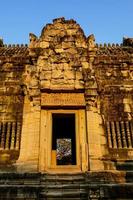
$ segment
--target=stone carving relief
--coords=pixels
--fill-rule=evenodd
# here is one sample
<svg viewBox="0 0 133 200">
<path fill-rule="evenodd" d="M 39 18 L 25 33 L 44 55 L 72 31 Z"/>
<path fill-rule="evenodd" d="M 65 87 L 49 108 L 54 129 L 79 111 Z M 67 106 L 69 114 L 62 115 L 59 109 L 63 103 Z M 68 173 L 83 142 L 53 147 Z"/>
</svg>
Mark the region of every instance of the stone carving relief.
<svg viewBox="0 0 133 200">
<path fill-rule="evenodd" d="M 65 20 L 64 18 L 60 18 L 53 20 L 53 24 L 47 24 L 43 29 L 40 38 L 38 38 L 33 34 L 30 33 L 29 53 L 31 57 L 32 64 L 27 66 L 26 65 L 25 81 L 27 88 L 29 96 L 34 97 L 40 95 L 39 91 L 44 90 L 56 90 L 60 91 L 65 90 L 65 91 L 89 89 L 87 95 L 94 94 L 97 87 L 95 77 L 94 71 L 92 70 L 93 58 L 96 52 L 95 48 L 95 40 L 94 35 L 90 35 L 87 40 L 82 30 L 78 24 L 73 20 Z M 92 54 L 88 57 L 90 49 Z M 92 91 L 94 92 L 90 91 L 90 87 Z"/>
</svg>

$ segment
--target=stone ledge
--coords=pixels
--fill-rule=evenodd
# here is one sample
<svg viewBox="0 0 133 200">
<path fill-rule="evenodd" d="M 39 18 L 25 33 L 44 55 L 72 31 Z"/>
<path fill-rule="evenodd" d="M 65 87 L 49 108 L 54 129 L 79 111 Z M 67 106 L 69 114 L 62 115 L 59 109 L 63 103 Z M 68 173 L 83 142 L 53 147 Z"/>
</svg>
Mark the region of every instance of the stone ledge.
<svg viewBox="0 0 133 200">
<path fill-rule="evenodd" d="M 97 199 L 101 198 L 112 199 L 130 199 L 133 195 L 133 185 L 131 181 L 131 183 L 127 183 L 125 178 L 125 183 L 120 183 L 119 180 L 120 177 L 124 176 L 124 173 L 120 172 L 86 172 L 88 173 L 66 174 L 59 174 L 37 173 L 0 173 L 0 199 L 8 199 L 6 200 L 12 199 L 16 200 L 22 198 L 38 200 L 48 198 L 56 198 L 60 199 L 61 197 L 67 199 L 71 198 L 72 200 L 79 196 L 79 200 L 84 198 L 87 199 Z M 119 177 L 118 180 L 114 177 Z M 50 183 L 52 179 L 52 184 Z M 113 176 L 113 180 L 112 179 Z"/>
</svg>

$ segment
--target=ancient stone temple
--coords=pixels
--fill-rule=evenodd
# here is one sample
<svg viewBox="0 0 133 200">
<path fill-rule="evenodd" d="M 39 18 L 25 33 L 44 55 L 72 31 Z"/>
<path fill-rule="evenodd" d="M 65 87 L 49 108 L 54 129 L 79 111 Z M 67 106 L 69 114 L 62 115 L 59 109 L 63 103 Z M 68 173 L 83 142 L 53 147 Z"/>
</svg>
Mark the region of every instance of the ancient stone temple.
<svg viewBox="0 0 133 200">
<path fill-rule="evenodd" d="M 47 24 L 42 31 L 39 38 L 30 32 L 30 41 L 28 45 L 6 45 L 1 39 L 0 44 L 0 199 L 3 200 L 72 200 L 90 200 L 107 199 L 111 200 L 116 199 L 133 199 L 133 38 L 124 38 L 122 44 L 107 44 L 101 45 L 95 44 L 95 38 L 93 34 L 87 37 L 79 25 L 73 20 L 65 20 L 64 18 L 54 19 L 52 24 Z"/>
</svg>

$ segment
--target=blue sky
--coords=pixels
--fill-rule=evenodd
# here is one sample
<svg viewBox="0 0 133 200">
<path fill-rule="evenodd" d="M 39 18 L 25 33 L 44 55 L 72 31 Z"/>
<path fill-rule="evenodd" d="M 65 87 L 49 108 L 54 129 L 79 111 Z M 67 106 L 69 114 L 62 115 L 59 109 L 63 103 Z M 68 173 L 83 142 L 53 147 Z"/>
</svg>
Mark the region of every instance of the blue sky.
<svg viewBox="0 0 133 200">
<path fill-rule="evenodd" d="M 4 38 L 4 43 L 10 44 L 25 43 L 29 43 L 29 33 L 31 32 L 39 36 L 41 32 L 41 30 L 47 23 L 51 23 L 54 18 L 62 17 L 63 15 L 67 20 L 72 18 L 78 22 L 84 31 L 86 36 L 93 33 L 95 36 L 97 43 L 121 43 L 123 36 L 133 37 L 133 0 L 1 0 L 0 5 L 0 37 Z"/>
</svg>

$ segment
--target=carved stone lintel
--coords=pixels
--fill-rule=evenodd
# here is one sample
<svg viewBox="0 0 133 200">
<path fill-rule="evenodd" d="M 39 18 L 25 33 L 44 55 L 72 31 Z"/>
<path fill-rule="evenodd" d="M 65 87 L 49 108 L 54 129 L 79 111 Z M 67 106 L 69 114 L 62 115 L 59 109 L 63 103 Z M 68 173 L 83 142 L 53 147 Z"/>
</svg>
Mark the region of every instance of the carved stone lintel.
<svg viewBox="0 0 133 200">
<path fill-rule="evenodd" d="M 83 93 L 49 93 L 51 94 L 47 93 L 42 93 L 41 98 L 41 105 L 44 106 L 85 106 L 85 102 L 84 95 Z"/>
</svg>

